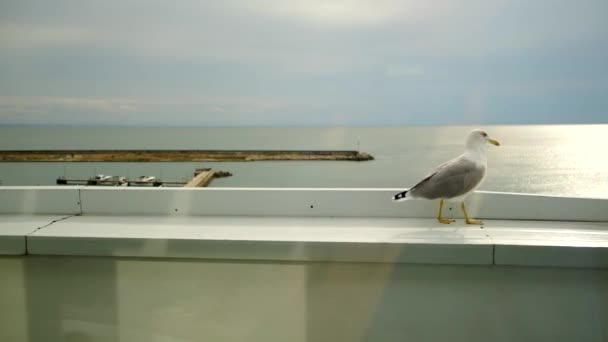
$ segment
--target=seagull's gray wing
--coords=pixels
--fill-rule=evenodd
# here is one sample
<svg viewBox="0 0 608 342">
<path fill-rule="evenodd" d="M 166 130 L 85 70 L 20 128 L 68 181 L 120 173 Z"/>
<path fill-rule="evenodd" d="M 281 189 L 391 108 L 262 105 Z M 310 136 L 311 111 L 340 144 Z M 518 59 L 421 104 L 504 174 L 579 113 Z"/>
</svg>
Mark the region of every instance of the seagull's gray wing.
<svg viewBox="0 0 608 342">
<path fill-rule="evenodd" d="M 413 187 L 409 191 L 413 197 L 432 199 L 442 198 L 447 199 L 457 197 L 463 195 L 472 190 L 482 181 L 485 173 L 485 167 L 477 164 L 461 156 L 461 157 L 440 165 L 435 171 Z"/>
</svg>

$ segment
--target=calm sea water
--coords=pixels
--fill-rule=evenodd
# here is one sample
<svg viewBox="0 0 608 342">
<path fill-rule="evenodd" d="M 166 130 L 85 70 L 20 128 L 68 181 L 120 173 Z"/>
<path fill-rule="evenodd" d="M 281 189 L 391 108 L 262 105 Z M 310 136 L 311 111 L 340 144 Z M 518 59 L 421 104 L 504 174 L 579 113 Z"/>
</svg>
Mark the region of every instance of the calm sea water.
<svg viewBox="0 0 608 342">
<path fill-rule="evenodd" d="M 199 163 L 0 163 L 0 180 L 3 185 L 54 185 L 56 177 L 88 178 L 98 174 L 127 176 L 154 175 L 166 180 L 189 180 L 195 168 L 208 167 L 233 172 L 233 177 L 214 180 L 211 185 L 215 187 L 353 187 L 398 188 L 411 186 L 438 164 L 461 153 L 466 135 L 473 128 L 482 128 L 503 144 L 499 147 L 490 147 L 488 158 L 488 176 L 480 190 L 570 195 L 592 197 L 608 197 L 608 156 L 605 151 L 608 125 L 566 125 L 562 126 L 406 127 L 374 128 L 182 128 L 44 127 L 0 127 L 0 149 L 302 149 L 307 150 L 340 149 L 359 150 L 373 154 L 376 160 L 368 162 L 299 161 Z"/>
</svg>

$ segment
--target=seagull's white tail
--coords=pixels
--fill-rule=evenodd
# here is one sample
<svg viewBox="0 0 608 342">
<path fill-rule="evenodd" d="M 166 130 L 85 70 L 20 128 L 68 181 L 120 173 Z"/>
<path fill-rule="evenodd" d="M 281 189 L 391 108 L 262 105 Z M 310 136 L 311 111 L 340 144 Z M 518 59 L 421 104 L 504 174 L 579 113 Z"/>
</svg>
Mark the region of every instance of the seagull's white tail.
<svg viewBox="0 0 608 342">
<path fill-rule="evenodd" d="M 411 199 L 412 198 L 410 192 L 409 194 L 409 190 L 407 190 L 394 195 L 392 199 L 393 201 L 398 202 L 399 202 Z"/>
</svg>

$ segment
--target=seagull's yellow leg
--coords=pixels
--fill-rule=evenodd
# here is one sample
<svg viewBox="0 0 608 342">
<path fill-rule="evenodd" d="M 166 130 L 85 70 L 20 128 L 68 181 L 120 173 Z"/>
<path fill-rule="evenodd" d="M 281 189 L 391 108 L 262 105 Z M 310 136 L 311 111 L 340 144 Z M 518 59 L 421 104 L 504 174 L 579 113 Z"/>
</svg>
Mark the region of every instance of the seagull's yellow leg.
<svg viewBox="0 0 608 342">
<path fill-rule="evenodd" d="M 442 212 L 444 201 L 445 200 L 441 199 L 440 202 L 438 214 L 437 218 L 438 222 L 439 222 L 443 224 L 449 224 L 453 222 L 455 222 L 455 220 L 442 218 Z"/>
<path fill-rule="evenodd" d="M 466 210 L 464 200 L 461 204 L 461 208 L 465 217 L 466 223 L 469 224 L 474 224 L 479 225 L 483 224 L 483 222 L 479 220 L 476 220 L 470 219 L 468 215 Z"/>
</svg>

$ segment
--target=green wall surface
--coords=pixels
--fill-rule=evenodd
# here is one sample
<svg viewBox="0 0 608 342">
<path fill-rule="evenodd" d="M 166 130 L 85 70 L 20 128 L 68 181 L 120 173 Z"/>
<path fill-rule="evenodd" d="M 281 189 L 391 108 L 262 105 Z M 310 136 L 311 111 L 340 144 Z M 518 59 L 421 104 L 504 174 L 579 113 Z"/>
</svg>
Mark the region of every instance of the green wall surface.
<svg viewBox="0 0 608 342">
<path fill-rule="evenodd" d="M 484 266 L 394 264 L 386 263 L 296 263 L 179 259 L 21 256 L 0 258 L 0 341 L 20 342 L 92 341 L 264 341 L 467 341 L 608 341 L 608 270 L 592 269 Z"/>
</svg>

